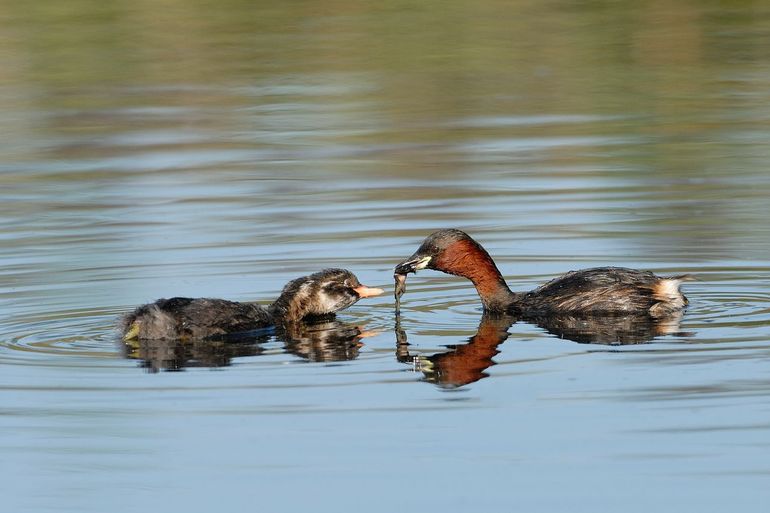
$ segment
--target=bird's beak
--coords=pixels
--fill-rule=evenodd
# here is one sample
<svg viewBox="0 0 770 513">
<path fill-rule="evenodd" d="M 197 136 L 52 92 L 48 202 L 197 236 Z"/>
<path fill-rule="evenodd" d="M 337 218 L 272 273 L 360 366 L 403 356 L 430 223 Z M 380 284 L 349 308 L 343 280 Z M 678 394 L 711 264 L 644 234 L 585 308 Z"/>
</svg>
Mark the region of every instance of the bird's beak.
<svg viewBox="0 0 770 513">
<path fill-rule="evenodd" d="M 410 273 L 414 273 L 427 267 L 432 257 L 430 256 L 413 256 L 396 266 L 394 270 L 394 275 L 406 275 Z"/>
<path fill-rule="evenodd" d="M 364 285 L 359 285 L 358 287 L 352 288 L 360 298 L 364 298 L 368 297 L 377 296 L 384 292 L 384 290 L 380 288 L 376 288 L 368 287 Z"/>
</svg>

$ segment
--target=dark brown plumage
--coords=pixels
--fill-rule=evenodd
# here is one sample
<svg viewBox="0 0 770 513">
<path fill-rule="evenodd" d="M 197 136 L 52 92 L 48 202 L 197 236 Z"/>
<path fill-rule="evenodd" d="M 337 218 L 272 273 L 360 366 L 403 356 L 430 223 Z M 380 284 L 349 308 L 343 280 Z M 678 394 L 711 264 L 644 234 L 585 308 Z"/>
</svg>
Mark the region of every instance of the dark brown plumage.
<svg viewBox="0 0 770 513">
<path fill-rule="evenodd" d="M 472 281 L 478 292 L 485 310 L 492 312 L 504 312 L 527 316 L 538 316 L 573 312 L 587 314 L 644 314 L 654 317 L 662 317 L 683 309 L 687 304 L 687 299 L 678 288 L 681 282 L 692 278 L 688 275 L 668 277 L 659 277 L 650 272 L 617 267 L 602 267 L 569 272 L 527 293 L 514 293 L 509 289 L 495 263 L 484 248 L 464 232 L 455 229 L 439 230 L 427 237 L 415 253 L 395 268 L 397 298 L 404 286 L 404 277 L 408 274 L 425 268 L 465 277 Z"/>
<path fill-rule="evenodd" d="M 381 294 L 383 290 L 363 286 L 352 272 L 342 269 L 327 269 L 308 276 L 295 279 L 288 283 L 277 300 L 269 306 L 206 298 L 180 298 L 163 299 L 139 307 L 123 317 L 120 323 L 120 329 L 123 340 L 146 339 L 154 340 L 173 339 L 207 339 L 237 336 L 237 334 L 269 327 L 278 324 L 286 324 L 313 317 L 327 316 L 352 305 L 362 298 Z"/>
</svg>

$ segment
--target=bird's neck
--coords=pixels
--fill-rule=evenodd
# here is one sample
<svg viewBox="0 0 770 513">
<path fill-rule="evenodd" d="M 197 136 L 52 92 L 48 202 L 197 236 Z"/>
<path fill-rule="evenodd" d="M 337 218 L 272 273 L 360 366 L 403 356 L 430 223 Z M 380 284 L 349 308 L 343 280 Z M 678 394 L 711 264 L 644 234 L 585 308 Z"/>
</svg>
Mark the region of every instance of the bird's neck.
<svg viewBox="0 0 770 513">
<path fill-rule="evenodd" d="M 517 295 L 510 290 L 495 263 L 486 250 L 473 240 L 458 242 L 447 248 L 435 263 L 435 268 L 449 273 L 467 278 L 473 283 L 480 297 L 485 310 L 492 312 L 504 312 L 516 301 Z"/>
<path fill-rule="evenodd" d="M 294 322 L 300 320 L 310 313 L 311 301 L 311 297 L 314 293 L 313 289 L 314 283 L 297 280 L 294 280 L 286 286 L 279 297 L 269 307 L 270 314 L 276 322 Z"/>
</svg>

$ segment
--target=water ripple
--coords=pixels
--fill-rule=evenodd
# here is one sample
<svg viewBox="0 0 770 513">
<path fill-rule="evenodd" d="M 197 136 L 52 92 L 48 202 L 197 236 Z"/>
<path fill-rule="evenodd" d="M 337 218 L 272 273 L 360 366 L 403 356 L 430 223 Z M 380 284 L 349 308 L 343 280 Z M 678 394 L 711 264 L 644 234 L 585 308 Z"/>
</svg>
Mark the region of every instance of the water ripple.
<svg viewBox="0 0 770 513">
<path fill-rule="evenodd" d="M 0 326 L 0 345 L 4 360 L 34 358 L 42 356 L 84 356 L 100 358 L 113 358 L 118 354 L 113 327 L 118 314 L 114 311 L 107 311 L 95 309 L 74 309 L 48 313 L 41 315 L 19 315 Z"/>
</svg>

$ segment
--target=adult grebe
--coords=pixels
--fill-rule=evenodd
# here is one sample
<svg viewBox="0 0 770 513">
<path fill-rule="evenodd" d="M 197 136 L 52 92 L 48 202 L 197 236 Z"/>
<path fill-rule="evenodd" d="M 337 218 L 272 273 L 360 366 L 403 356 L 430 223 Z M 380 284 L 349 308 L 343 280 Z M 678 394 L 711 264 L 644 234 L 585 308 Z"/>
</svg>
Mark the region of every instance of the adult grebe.
<svg viewBox="0 0 770 513">
<path fill-rule="evenodd" d="M 472 281 L 478 292 L 485 311 L 517 314 L 526 316 L 571 313 L 597 314 L 602 313 L 625 314 L 647 314 L 652 317 L 662 317 L 684 308 L 689 303 L 678 287 L 682 281 L 693 279 L 690 275 L 659 277 L 651 272 L 617 267 L 602 267 L 569 272 L 529 292 L 515 293 L 509 289 L 496 265 L 486 250 L 462 230 L 447 229 L 436 232 L 427 237 L 415 253 L 395 267 L 397 305 L 400 296 L 405 289 L 406 275 L 422 269 L 431 269 L 464 277 Z"/>
</svg>

